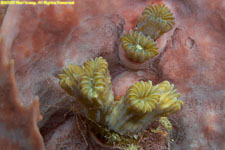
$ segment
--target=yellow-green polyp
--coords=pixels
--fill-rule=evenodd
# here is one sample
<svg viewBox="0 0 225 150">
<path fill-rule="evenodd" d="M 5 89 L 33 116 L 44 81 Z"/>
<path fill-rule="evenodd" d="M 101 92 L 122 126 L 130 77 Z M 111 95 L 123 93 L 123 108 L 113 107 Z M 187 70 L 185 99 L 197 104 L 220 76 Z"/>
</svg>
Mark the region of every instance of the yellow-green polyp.
<svg viewBox="0 0 225 150">
<path fill-rule="evenodd" d="M 174 19 L 173 15 L 168 7 L 167 8 L 164 4 L 161 4 L 157 5 L 151 5 L 145 8 L 141 16 L 138 21 L 136 29 L 136 31 L 141 32 L 146 35 L 152 36 L 150 37 L 155 40 L 157 39 L 163 34 L 167 32 L 172 29 L 175 23 L 174 24 Z"/>
<path fill-rule="evenodd" d="M 122 46 L 128 57 L 130 59 L 135 62 L 143 63 L 145 61 L 150 59 L 159 54 L 158 51 L 158 49 L 155 41 L 151 39 L 151 37 L 150 36 L 146 36 L 140 32 L 130 30 L 130 32 L 123 35 L 120 40 L 122 44 Z"/>
</svg>

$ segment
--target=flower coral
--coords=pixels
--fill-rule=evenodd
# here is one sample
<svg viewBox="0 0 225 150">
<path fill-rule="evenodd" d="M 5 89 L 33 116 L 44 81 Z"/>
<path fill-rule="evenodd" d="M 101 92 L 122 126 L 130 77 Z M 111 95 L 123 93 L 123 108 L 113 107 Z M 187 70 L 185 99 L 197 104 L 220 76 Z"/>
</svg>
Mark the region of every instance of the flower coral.
<svg viewBox="0 0 225 150">
<path fill-rule="evenodd" d="M 89 60 L 90 61 L 85 62 L 83 66 L 73 65 L 69 65 L 69 67 L 68 68 L 64 68 L 64 73 L 59 75 L 61 87 L 71 95 L 75 96 L 78 100 L 80 104 L 84 107 L 86 117 L 92 120 L 93 121 L 100 123 L 105 124 L 106 115 L 111 111 L 113 103 L 114 97 L 112 91 L 111 83 L 111 79 L 109 74 L 107 61 L 101 57 L 98 58 Z"/>
<path fill-rule="evenodd" d="M 129 143 L 131 135 L 133 135 L 147 128 L 154 121 L 162 117 L 166 117 L 178 111 L 184 103 L 178 99 L 181 95 L 174 89 L 174 85 L 169 83 L 168 81 L 164 81 L 154 86 L 150 80 L 146 82 L 142 81 L 136 83 L 132 85 L 127 89 L 126 94 L 119 99 L 115 98 L 112 90 L 111 79 L 108 68 L 108 64 L 106 60 L 101 57 L 99 57 L 86 61 L 82 66 L 74 65 L 70 65 L 66 68 L 63 69 L 63 73 L 59 75 L 59 85 L 69 94 L 75 97 L 83 108 L 84 112 L 83 113 L 86 118 L 91 121 L 92 127 L 97 132 L 110 143 L 114 144 L 124 140 L 124 143 Z M 155 40 L 164 33 L 169 31 L 174 24 L 172 14 L 168 8 L 163 5 L 153 5 L 146 8 L 143 12 L 139 20 L 135 31 L 130 30 L 130 32 L 123 35 L 120 40 L 123 48 L 128 58 L 135 62 L 142 63 L 159 54 L 156 42 Z M 167 123 L 169 128 L 170 122 L 165 118 L 163 124 Z M 128 140 L 123 137 L 129 137 Z"/>
<path fill-rule="evenodd" d="M 152 40 L 150 36 L 146 36 L 140 32 L 134 31 L 130 30 L 130 33 L 126 33 L 120 40 L 122 43 L 122 45 L 128 57 L 132 60 L 137 62 L 141 62 L 141 63 L 150 58 L 152 58 L 158 54 L 156 43 L 154 40 Z"/>
<path fill-rule="evenodd" d="M 109 127 L 114 130 L 122 134 L 125 134 L 136 133 L 142 129 L 146 128 L 149 124 L 148 119 L 151 114 L 156 107 L 158 102 L 159 102 L 160 92 L 157 88 L 157 86 L 153 86 L 151 81 L 145 82 L 141 81 L 136 83 L 130 87 L 127 91 L 125 96 L 121 99 L 119 104 L 115 106 L 115 107 L 109 119 Z"/>
<path fill-rule="evenodd" d="M 156 40 L 163 34 L 171 30 L 174 24 L 174 18 L 172 14 L 168 8 L 164 5 L 162 4 L 158 4 L 160 5 L 151 5 L 145 8 L 137 23 L 137 25 L 135 29 L 135 31 L 130 30 L 130 33 L 126 33 L 121 37 L 120 41 L 122 42 L 122 46 L 128 58 L 135 62 L 142 63 L 147 60 L 154 58 L 155 56 L 159 54 L 158 52 L 157 43 L 154 41 Z"/>
<path fill-rule="evenodd" d="M 165 33 L 172 29 L 172 28 L 174 24 L 174 17 L 173 17 L 171 12 L 165 5 L 161 4 L 157 5 L 151 5 L 145 8 L 137 24 L 136 30 L 145 34 L 146 35 L 150 35 L 152 39 L 156 40 L 157 39 L 164 33 Z"/>
<path fill-rule="evenodd" d="M 167 116 L 176 112 L 180 109 L 183 104 L 182 100 L 178 100 L 180 95 L 174 89 L 174 85 L 171 85 L 167 80 L 157 85 L 153 86 L 151 81 L 145 82 L 141 81 L 134 84 L 127 90 L 126 95 L 122 97 L 119 101 L 114 101 L 114 99 L 108 67 L 106 60 L 101 57 L 97 57 L 86 62 L 81 66 L 75 65 L 71 65 L 63 70 L 64 73 L 59 75 L 60 83 L 61 87 L 71 95 L 76 97 L 79 102 L 84 108 L 84 113 L 86 117 L 94 122 L 98 123 L 107 127 L 121 134 L 130 135 L 138 132 L 144 129 L 155 120 L 160 117 Z"/>
</svg>

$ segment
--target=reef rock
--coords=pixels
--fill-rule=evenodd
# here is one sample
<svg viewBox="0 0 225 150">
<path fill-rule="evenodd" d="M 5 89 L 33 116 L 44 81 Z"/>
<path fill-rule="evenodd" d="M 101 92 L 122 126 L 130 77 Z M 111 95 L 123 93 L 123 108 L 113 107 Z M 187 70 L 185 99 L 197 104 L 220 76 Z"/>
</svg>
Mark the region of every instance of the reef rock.
<svg viewBox="0 0 225 150">
<path fill-rule="evenodd" d="M 0 138 L 0 145 L 2 150 L 17 150 L 21 149 L 28 150 L 37 150 L 44 149 L 44 144 L 43 139 L 40 133 L 38 128 L 37 123 L 41 118 L 39 106 L 39 101 L 38 97 L 34 98 L 31 105 L 26 107 L 22 103 L 18 96 L 18 88 L 17 90 L 15 79 L 14 62 L 13 60 L 9 60 L 5 54 L 7 54 L 8 49 L 5 49 L 4 44 L 5 46 L 5 40 L 2 38 L 0 38 L 0 68 L 1 72 L 0 77 L 0 133 L 1 131 Z"/>
</svg>

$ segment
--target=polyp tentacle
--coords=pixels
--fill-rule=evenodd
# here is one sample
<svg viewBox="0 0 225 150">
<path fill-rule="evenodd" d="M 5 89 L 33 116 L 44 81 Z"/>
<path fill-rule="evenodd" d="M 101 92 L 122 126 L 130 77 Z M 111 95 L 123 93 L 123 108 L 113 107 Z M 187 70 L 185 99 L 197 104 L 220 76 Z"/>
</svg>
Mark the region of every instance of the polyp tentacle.
<svg viewBox="0 0 225 150">
<path fill-rule="evenodd" d="M 152 40 L 150 36 L 146 36 L 140 32 L 130 30 L 130 32 L 122 36 L 120 40 L 122 42 L 122 46 L 127 55 L 127 57 L 131 59 L 133 61 L 143 63 L 143 62 L 152 58 L 158 54 L 156 43 L 154 40 Z"/>
<path fill-rule="evenodd" d="M 144 33 L 146 35 L 152 36 L 150 37 L 155 40 L 159 38 L 162 34 L 167 32 L 172 29 L 172 28 L 174 24 L 174 18 L 169 8 L 162 4 L 158 4 L 160 5 L 151 5 L 145 8 L 137 24 L 136 31 Z"/>
<path fill-rule="evenodd" d="M 111 84 L 111 80 L 108 69 L 108 65 L 106 61 L 101 57 L 98 58 L 89 60 L 90 61 L 85 62 L 83 66 L 69 65 L 69 67 L 64 69 L 64 73 L 59 75 L 60 83 L 61 87 L 65 90 L 71 95 L 76 96 L 77 99 L 82 105 L 85 109 L 86 117 L 96 122 L 104 123 L 106 117 L 104 116 L 107 115 L 111 110 L 111 105 L 113 105 L 113 101 L 114 97 L 113 96 Z"/>
<path fill-rule="evenodd" d="M 152 111 L 155 109 L 160 97 L 160 92 L 157 87 L 158 86 L 153 86 L 151 81 L 145 82 L 141 81 L 136 83 L 130 87 L 127 91 L 125 96 L 121 99 L 121 102 L 117 105 L 115 107 L 111 115 L 108 119 L 109 125 L 108 123 L 109 128 L 113 129 L 121 134 L 131 134 L 136 133 L 150 124 L 150 122 L 146 122 L 146 118 L 150 118 L 148 117 L 151 116 Z"/>
</svg>

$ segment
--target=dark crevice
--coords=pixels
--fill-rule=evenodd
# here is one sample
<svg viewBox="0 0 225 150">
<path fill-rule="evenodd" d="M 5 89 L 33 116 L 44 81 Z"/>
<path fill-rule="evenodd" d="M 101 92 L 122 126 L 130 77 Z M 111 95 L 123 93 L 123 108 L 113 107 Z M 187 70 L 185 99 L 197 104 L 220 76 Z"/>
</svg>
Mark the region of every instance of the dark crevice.
<svg viewBox="0 0 225 150">
<path fill-rule="evenodd" d="M 68 109 L 62 108 L 64 109 L 60 109 L 52 115 L 51 116 L 42 128 L 40 128 L 40 132 L 44 139 L 44 143 L 48 143 L 47 142 L 51 137 L 55 131 L 55 129 L 65 122 L 65 121 L 74 116 L 74 113 L 68 110 Z"/>
</svg>

